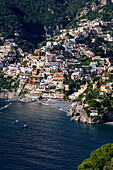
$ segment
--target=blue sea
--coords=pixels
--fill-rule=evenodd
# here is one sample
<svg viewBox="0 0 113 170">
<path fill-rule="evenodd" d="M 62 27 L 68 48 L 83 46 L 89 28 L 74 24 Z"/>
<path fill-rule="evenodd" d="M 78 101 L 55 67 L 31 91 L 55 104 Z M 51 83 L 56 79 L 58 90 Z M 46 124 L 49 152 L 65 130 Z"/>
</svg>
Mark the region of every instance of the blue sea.
<svg viewBox="0 0 113 170">
<path fill-rule="evenodd" d="M 40 104 L 36 102 L 29 103 L 13 102 L 7 102 L 3 100 L 0 100 L 0 170 L 75 170 L 80 163 L 85 159 L 89 157 L 91 152 L 99 147 L 104 144 L 113 142 L 113 126 L 107 125 L 93 125 L 85 124 L 78 122 L 71 122 L 69 117 L 66 116 L 66 112 L 60 111 L 52 107 L 45 105 Z M 23 128 L 24 123 L 30 127 L 26 128 Z M 19 120 L 21 122 L 16 123 L 15 120 Z"/>
</svg>

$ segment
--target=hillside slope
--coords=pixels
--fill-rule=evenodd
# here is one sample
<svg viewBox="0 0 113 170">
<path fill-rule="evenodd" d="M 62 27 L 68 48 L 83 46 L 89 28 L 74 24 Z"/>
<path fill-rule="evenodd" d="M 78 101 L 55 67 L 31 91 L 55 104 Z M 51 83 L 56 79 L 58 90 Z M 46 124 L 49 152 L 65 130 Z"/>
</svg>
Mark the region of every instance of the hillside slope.
<svg viewBox="0 0 113 170">
<path fill-rule="evenodd" d="M 92 1 L 86 0 L 73 0 L 69 1 L 65 0 L 49 0 L 45 1 L 41 0 L 7 0 L 9 1 L 5 0 L 4 1 L 0 0 L 0 31 L 5 38 L 12 38 L 10 37 L 16 38 L 16 42 L 24 48 L 25 48 L 24 51 L 28 49 L 34 49 L 38 43 L 42 41 L 46 38 L 44 34 L 52 34 L 53 30 L 63 28 L 69 24 L 72 25 L 75 23 L 75 18 L 80 17 L 87 15 L 88 18 L 92 19 L 97 17 L 101 17 L 102 14 L 105 18 L 111 19 L 112 17 L 111 12 L 113 8 L 113 3 L 112 5 L 109 1 L 106 6 L 100 7 L 100 6 L 104 0 L 98 1 L 100 0 L 90 0 Z M 99 13 L 98 9 L 101 9 L 102 7 L 103 11 Z"/>
<path fill-rule="evenodd" d="M 39 0 L 8 0 L 10 1 L 4 0 L 5 1 L 0 0 L 0 31 L 6 39 L 7 38 L 12 38 L 10 37 L 16 38 L 17 43 L 26 45 L 30 43 L 29 42 L 35 45 L 41 41 L 45 39 L 45 32 L 48 33 L 53 33 L 51 32 L 57 28 L 55 27 L 60 28 L 65 27 L 70 21 L 74 19 L 77 13 L 78 9 L 79 9 L 85 6 L 88 0 L 83 1 L 81 0 L 79 2 L 76 0 L 69 1 L 63 0 L 49 0 L 45 1 Z M 22 40 L 27 40 L 27 43 L 26 41 Z M 32 48 L 31 45 L 30 48 Z"/>
</svg>

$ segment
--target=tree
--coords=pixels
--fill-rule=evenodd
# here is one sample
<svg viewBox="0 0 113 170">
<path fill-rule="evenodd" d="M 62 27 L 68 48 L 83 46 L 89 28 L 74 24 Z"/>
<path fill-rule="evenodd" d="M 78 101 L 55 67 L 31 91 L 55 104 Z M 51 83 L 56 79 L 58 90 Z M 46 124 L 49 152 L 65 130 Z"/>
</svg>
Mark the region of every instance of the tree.
<svg viewBox="0 0 113 170">
<path fill-rule="evenodd" d="M 64 95 L 63 98 L 65 100 L 69 100 L 69 96 Z"/>
<path fill-rule="evenodd" d="M 111 166 L 112 168 L 113 162 L 113 144 L 106 144 L 104 145 L 100 148 L 94 151 L 90 154 L 90 158 L 89 158 L 85 160 L 78 166 L 78 170 L 87 170 L 89 169 L 94 170 L 92 169 L 96 170 L 100 170 L 106 168 L 104 167 L 108 167 L 109 170 Z"/>
</svg>

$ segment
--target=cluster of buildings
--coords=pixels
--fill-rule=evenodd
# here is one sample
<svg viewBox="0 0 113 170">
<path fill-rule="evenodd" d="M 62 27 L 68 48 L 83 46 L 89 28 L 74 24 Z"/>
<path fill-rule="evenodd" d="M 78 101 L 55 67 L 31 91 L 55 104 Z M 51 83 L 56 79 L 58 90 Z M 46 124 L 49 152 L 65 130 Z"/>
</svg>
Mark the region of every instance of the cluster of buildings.
<svg viewBox="0 0 113 170">
<path fill-rule="evenodd" d="M 7 39 L 6 41 L 5 39 L 4 45 L 0 46 L 0 68 L 4 68 L 2 67 L 5 66 L 7 67 L 10 63 L 13 63 L 16 58 L 17 54 L 16 47 L 17 49 L 17 46 L 14 41 L 14 39 Z"/>
<path fill-rule="evenodd" d="M 104 40 L 112 42 L 113 38 L 110 31 L 107 32 L 103 31 L 101 25 L 105 25 L 110 23 L 99 20 L 89 21 L 87 19 L 83 19 L 78 23 L 78 27 L 75 29 L 65 30 L 67 29 L 60 30 L 60 34 L 58 36 L 54 36 L 52 40 L 48 40 L 45 46 L 40 47 L 42 48 L 34 50 L 34 55 L 22 52 L 14 42 L 13 40 L 5 40 L 4 46 L 0 46 L 0 62 L 6 77 L 11 76 L 14 78 L 18 78 L 19 82 L 19 86 L 16 93 L 20 94 L 25 93 L 25 97 L 31 99 L 36 99 L 40 98 L 49 99 L 63 99 L 66 91 L 70 91 L 70 85 L 65 81 L 67 76 L 69 80 L 69 73 L 70 75 L 70 80 L 76 83 L 76 80 L 85 80 L 86 84 L 80 86 L 80 89 L 74 89 L 75 91 L 69 95 L 69 100 L 74 100 L 87 89 L 88 83 L 93 82 L 92 75 L 96 77 L 103 77 L 104 72 L 113 73 L 113 67 L 110 62 L 108 58 L 104 58 L 100 56 L 96 56 L 94 52 L 84 43 L 77 43 L 76 40 L 78 38 L 89 37 L 87 36 L 91 35 L 92 30 L 96 31 L 99 37 L 103 37 Z M 15 59 L 18 52 L 22 57 L 20 62 L 15 63 L 9 62 Z M 108 85 L 105 86 L 101 86 L 101 91 L 105 93 L 107 89 L 110 89 Z M 84 62 L 81 62 L 81 59 L 86 59 L 89 61 L 88 64 L 84 64 Z M 104 43 L 101 48 L 106 52 L 106 47 Z M 92 42 L 97 41 L 93 37 Z"/>
</svg>

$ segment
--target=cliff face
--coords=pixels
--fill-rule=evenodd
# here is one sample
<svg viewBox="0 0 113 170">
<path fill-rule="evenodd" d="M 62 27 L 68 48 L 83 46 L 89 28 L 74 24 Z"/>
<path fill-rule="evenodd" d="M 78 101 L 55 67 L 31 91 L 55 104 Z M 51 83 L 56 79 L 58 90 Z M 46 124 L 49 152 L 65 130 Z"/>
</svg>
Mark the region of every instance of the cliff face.
<svg viewBox="0 0 113 170">
<path fill-rule="evenodd" d="M 70 110 L 69 116 L 72 116 L 71 120 L 74 121 L 79 121 L 84 123 L 95 124 L 103 123 L 106 122 L 102 119 L 94 117 L 88 117 L 87 114 L 83 108 L 82 102 L 80 101 L 81 102 L 77 102 L 73 103 L 73 104 Z"/>
</svg>

